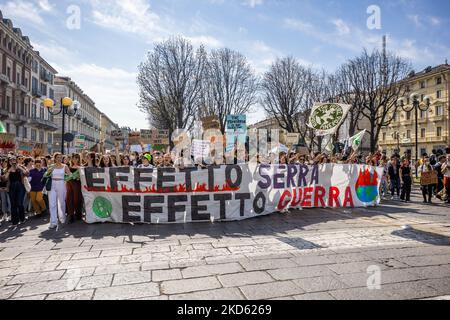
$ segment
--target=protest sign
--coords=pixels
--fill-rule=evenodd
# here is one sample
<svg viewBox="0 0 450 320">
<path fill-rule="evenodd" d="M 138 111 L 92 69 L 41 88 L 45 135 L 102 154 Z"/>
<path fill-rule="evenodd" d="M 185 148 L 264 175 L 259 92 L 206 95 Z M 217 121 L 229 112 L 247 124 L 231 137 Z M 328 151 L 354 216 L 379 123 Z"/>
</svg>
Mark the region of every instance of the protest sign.
<svg viewBox="0 0 450 320">
<path fill-rule="evenodd" d="M 111 137 L 114 142 L 120 142 L 125 140 L 125 138 L 122 130 L 112 130 L 111 133 Z"/>
<path fill-rule="evenodd" d="M 227 115 L 227 130 L 237 130 L 246 131 L 247 128 L 246 123 L 246 115 Z"/>
<path fill-rule="evenodd" d="M 313 107 L 311 113 L 308 124 L 307 125 L 311 128 L 315 129 L 316 136 L 322 136 L 332 134 L 334 134 L 338 128 L 344 120 L 351 106 L 350 105 L 331 103 L 316 103 Z"/>
<path fill-rule="evenodd" d="M 421 185 L 428 185 L 437 184 L 438 182 L 438 177 L 437 172 L 433 170 L 434 171 L 423 172 L 421 173 L 420 182 Z"/>
<path fill-rule="evenodd" d="M 1 133 L 0 134 L 0 149 L 14 149 L 15 147 L 15 135 L 13 134 L 3 132 Z"/>
<path fill-rule="evenodd" d="M 86 138 L 85 140 L 85 135 L 82 135 L 80 134 L 75 136 L 74 144 L 74 148 L 77 149 L 83 149 L 85 148 L 85 144 Z"/>
<path fill-rule="evenodd" d="M 153 143 L 152 138 L 152 130 L 145 129 L 141 129 L 140 132 L 140 141 L 144 144 L 149 144 Z"/>
<path fill-rule="evenodd" d="M 192 142 L 191 151 L 191 153 L 194 157 L 194 159 L 203 159 L 208 157 L 209 155 L 210 149 L 210 145 L 209 141 L 201 140 L 194 139 Z"/>
<path fill-rule="evenodd" d="M 140 140 L 140 132 L 138 131 L 133 131 L 129 133 L 128 141 L 129 145 L 140 145 L 141 141 Z"/>
<path fill-rule="evenodd" d="M 31 154 L 33 150 L 33 146 L 35 146 L 31 143 L 22 141 L 19 141 L 16 148 L 19 153 L 26 154 Z"/>
<path fill-rule="evenodd" d="M 151 132 L 151 138 L 149 142 L 150 144 L 159 145 L 169 145 L 169 130 L 162 129 L 164 130 L 158 129 L 152 129 Z"/>
<path fill-rule="evenodd" d="M 135 152 L 142 153 L 143 151 L 142 146 L 140 145 L 132 144 L 134 145 L 130 145 L 130 152 Z"/>
<path fill-rule="evenodd" d="M 220 129 L 220 124 L 219 120 L 217 116 L 209 116 L 201 119 L 202 123 L 203 130 L 214 129 Z"/>
<path fill-rule="evenodd" d="M 288 147 L 292 147 L 294 145 L 298 143 L 300 137 L 300 133 L 287 133 L 286 136 L 285 142 Z"/>
<path fill-rule="evenodd" d="M 169 168 L 144 168 L 122 167 L 105 168 L 89 167 L 81 168 L 81 181 L 86 210 L 86 219 L 87 223 L 106 222 L 143 223 L 182 223 L 191 221 L 238 220 L 264 215 L 290 208 L 332 208 L 345 207 L 349 208 L 376 205 L 380 200 L 378 191 L 380 186 L 383 168 L 360 165 L 341 164 L 307 165 L 298 164 L 282 165 L 268 165 L 246 164 L 216 166 L 203 169 L 193 167 L 188 170 Z"/>
</svg>

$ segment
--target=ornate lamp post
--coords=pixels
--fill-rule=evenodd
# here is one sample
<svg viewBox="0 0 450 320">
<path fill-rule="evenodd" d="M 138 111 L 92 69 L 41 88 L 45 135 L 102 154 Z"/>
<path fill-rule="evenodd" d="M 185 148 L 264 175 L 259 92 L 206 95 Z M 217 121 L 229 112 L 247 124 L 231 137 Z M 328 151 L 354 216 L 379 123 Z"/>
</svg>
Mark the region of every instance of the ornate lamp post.
<svg viewBox="0 0 450 320">
<path fill-rule="evenodd" d="M 61 99 L 60 105 L 58 111 L 52 111 L 55 106 L 55 102 L 50 98 L 44 99 L 43 104 L 47 109 L 50 114 L 54 116 L 61 114 L 62 116 L 62 134 L 61 149 L 61 153 L 64 154 L 64 146 L 65 124 L 65 115 L 69 116 L 67 117 L 75 116 L 79 108 L 80 104 L 78 101 L 73 101 L 70 97 L 65 97 Z"/>
<path fill-rule="evenodd" d="M 416 177 L 417 175 L 417 164 L 419 159 L 418 150 L 418 113 L 419 109 L 422 111 L 427 111 L 429 108 L 431 103 L 431 99 L 428 95 L 424 97 L 424 103 L 420 103 L 419 98 L 419 94 L 414 92 L 410 96 L 412 103 L 411 105 L 405 105 L 405 98 L 398 99 L 398 103 L 405 112 L 411 112 L 414 108 L 415 116 L 414 120 L 415 122 L 415 157 Z"/>
</svg>

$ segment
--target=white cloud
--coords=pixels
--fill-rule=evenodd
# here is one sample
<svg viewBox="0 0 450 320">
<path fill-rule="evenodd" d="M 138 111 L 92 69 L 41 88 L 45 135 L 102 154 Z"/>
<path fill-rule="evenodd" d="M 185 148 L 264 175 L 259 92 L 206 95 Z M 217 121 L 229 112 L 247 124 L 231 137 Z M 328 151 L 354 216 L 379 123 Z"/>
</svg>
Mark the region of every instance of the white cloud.
<svg viewBox="0 0 450 320">
<path fill-rule="evenodd" d="M 17 0 L 12 0 L 0 5 L 0 10 L 2 10 L 4 17 L 13 20 L 13 24 L 15 20 L 27 21 L 41 26 L 44 25 L 44 19 L 40 16 L 41 11 L 35 4 L 27 1 Z"/>
<path fill-rule="evenodd" d="M 335 26 L 336 30 L 337 30 L 339 35 L 345 35 L 350 33 L 350 27 L 341 19 L 334 19 L 336 20 L 332 20 L 332 22 Z"/>
<path fill-rule="evenodd" d="M 412 21 L 416 27 L 421 27 L 422 25 L 421 20 L 419 16 L 419 15 L 415 14 L 417 15 L 407 15 L 408 19 Z"/>
<path fill-rule="evenodd" d="M 432 26 L 437 26 L 441 25 L 441 20 L 437 17 L 432 16 L 431 18 L 430 16 L 430 22 Z"/>
<path fill-rule="evenodd" d="M 50 4 L 49 0 L 39 0 L 38 3 L 40 7 L 43 11 L 49 12 L 53 11 L 54 6 L 51 4 Z"/>
<path fill-rule="evenodd" d="M 297 19 L 293 19 L 287 18 L 285 19 L 284 20 L 284 27 L 292 29 L 303 32 L 309 32 L 313 31 L 314 27 L 309 23 Z"/>
<path fill-rule="evenodd" d="M 264 1 L 264 0 L 245 0 L 243 3 L 243 4 L 252 8 L 257 7 L 255 6 L 262 5 Z"/>
<path fill-rule="evenodd" d="M 195 46 L 199 46 L 202 44 L 210 48 L 218 48 L 223 46 L 222 42 L 219 40 L 211 36 L 205 35 L 199 35 L 201 36 L 185 37 Z"/>
</svg>

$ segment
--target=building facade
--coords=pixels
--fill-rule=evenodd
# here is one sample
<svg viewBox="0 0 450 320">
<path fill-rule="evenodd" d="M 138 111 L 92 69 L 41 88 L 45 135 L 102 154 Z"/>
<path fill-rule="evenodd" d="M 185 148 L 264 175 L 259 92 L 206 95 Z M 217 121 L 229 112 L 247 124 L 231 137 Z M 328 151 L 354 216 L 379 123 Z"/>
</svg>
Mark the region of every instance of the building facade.
<svg viewBox="0 0 450 320">
<path fill-rule="evenodd" d="M 62 98 L 69 97 L 74 101 L 77 101 L 81 104 L 76 115 L 71 117 L 65 116 L 65 132 L 71 132 L 74 136 L 79 135 L 85 135 L 85 147 L 90 148 L 100 141 L 101 121 L 101 113 L 97 108 L 94 101 L 87 95 L 83 91 L 77 84 L 68 77 L 56 77 L 54 82 L 55 96 L 55 102 L 59 105 Z M 61 114 L 54 117 L 54 120 L 58 127 L 58 132 L 55 136 L 53 147 L 54 151 L 60 150 L 62 122 L 62 116 Z M 74 147 L 74 143 L 72 142 L 68 144 L 69 149 Z"/>
<path fill-rule="evenodd" d="M 51 118 L 41 107 L 42 98 L 52 95 L 53 78 L 56 72 L 33 48 L 28 37 L 23 35 L 20 28 L 15 28 L 11 20 L 4 18 L 0 10 L 0 118 L 5 124 L 7 132 L 16 135 L 16 147 L 21 148 L 26 145 L 30 145 L 36 142 L 47 144 L 52 138 L 52 132 L 57 129 Z"/>
<path fill-rule="evenodd" d="M 409 96 L 414 92 L 418 94 L 421 105 L 425 106 L 424 101 L 424 97 L 428 96 L 432 99 L 428 111 L 418 111 L 418 148 L 419 156 L 424 153 L 430 153 L 434 149 L 444 149 L 450 145 L 450 98 L 449 93 L 450 65 L 446 64 L 448 63 L 434 67 L 429 67 L 418 73 L 411 73 L 409 77 L 404 80 L 406 83 L 406 93 L 405 95 L 406 105 L 411 107 L 412 102 Z M 415 119 L 414 108 L 411 112 L 406 112 L 399 107 L 391 124 L 381 130 L 378 141 L 380 148 L 390 154 L 396 151 L 402 154 L 409 150 L 415 157 Z"/>
<path fill-rule="evenodd" d="M 112 138 L 111 133 L 113 130 L 118 130 L 120 129 L 119 125 L 113 122 L 106 114 L 102 113 L 101 116 L 101 130 L 100 139 L 105 141 L 105 142 L 104 146 L 105 150 L 113 150 L 115 146 L 115 144 Z"/>
</svg>

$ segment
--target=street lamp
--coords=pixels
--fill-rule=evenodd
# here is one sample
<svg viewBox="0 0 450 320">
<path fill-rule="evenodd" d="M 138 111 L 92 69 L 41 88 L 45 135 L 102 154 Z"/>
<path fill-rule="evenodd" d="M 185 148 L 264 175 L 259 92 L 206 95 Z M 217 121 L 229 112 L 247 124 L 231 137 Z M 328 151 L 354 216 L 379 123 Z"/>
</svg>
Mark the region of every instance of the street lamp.
<svg viewBox="0 0 450 320">
<path fill-rule="evenodd" d="M 410 98 L 412 102 L 412 104 L 408 106 L 404 103 L 406 98 L 402 98 L 398 99 L 398 103 L 405 112 L 409 112 L 413 110 L 414 108 L 415 116 L 415 150 L 416 160 L 415 158 L 416 164 L 416 177 L 417 175 L 417 164 L 419 159 L 418 150 L 418 110 L 425 111 L 429 110 L 431 99 L 428 95 L 423 98 L 424 102 L 422 105 L 418 99 L 419 98 L 419 94 L 415 92 L 410 95 Z"/>
<path fill-rule="evenodd" d="M 64 154 L 64 146 L 65 124 L 65 115 L 69 116 L 67 117 L 75 116 L 81 104 L 77 101 L 73 101 L 70 97 L 65 97 L 61 99 L 60 105 L 58 111 L 53 111 L 55 106 L 55 102 L 51 99 L 47 98 L 43 100 L 43 104 L 50 114 L 54 116 L 57 115 L 62 114 L 62 134 L 61 149 L 61 153 Z"/>
</svg>

